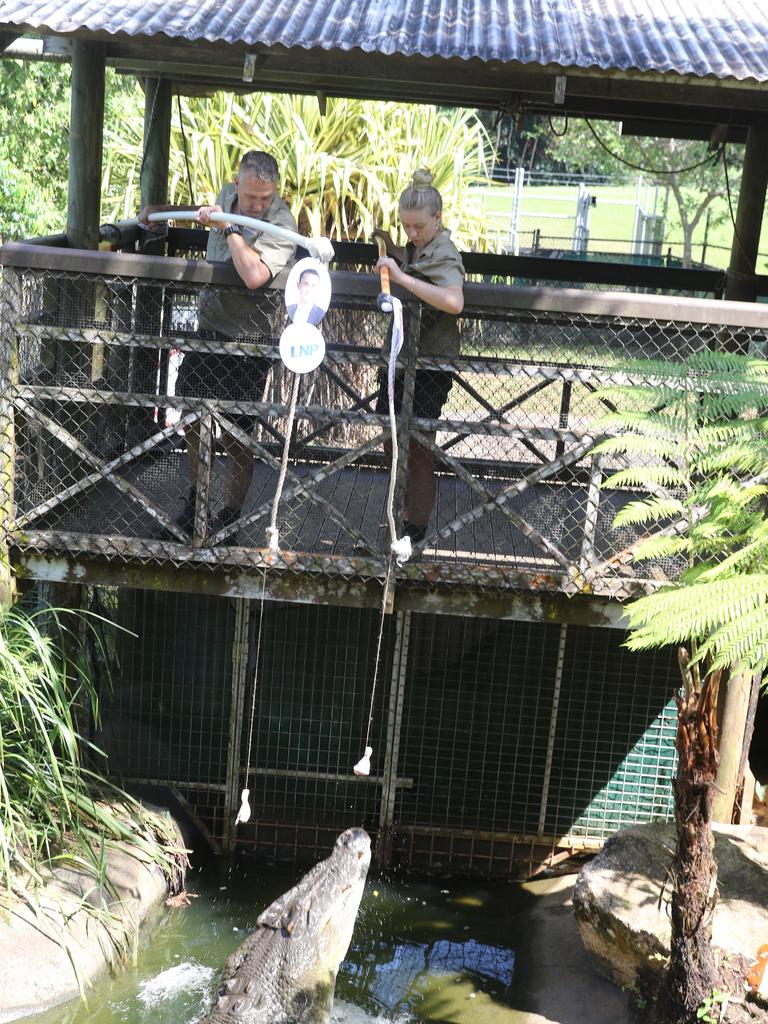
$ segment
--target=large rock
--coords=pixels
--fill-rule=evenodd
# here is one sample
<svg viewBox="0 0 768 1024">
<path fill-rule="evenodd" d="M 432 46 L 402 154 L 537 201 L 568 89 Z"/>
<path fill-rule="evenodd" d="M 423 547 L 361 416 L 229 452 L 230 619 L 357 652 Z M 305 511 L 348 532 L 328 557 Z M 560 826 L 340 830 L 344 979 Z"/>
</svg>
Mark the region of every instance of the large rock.
<svg viewBox="0 0 768 1024">
<path fill-rule="evenodd" d="M 654 824 L 629 828 L 611 837 L 599 854 L 581 869 L 573 893 L 574 912 L 582 940 L 597 971 L 615 983 L 629 989 L 636 986 L 640 973 L 661 971 L 670 951 L 669 871 L 676 833 L 672 824 Z M 715 858 L 718 869 L 718 900 L 713 914 L 713 945 L 753 960 L 760 945 L 768 941 L 768 827 L 715 825 Z"/>
<path fill-rule="evenodd" d="M 107 886 L 90 870 L 55 868 L 34 898 L 13 900 L 10 909 L 0 907 L 0 1024 L 36 1013 L 77 997 L 81 986 L 86 990 L 97 976 L 116 966 L 124 949 L 130 949 L 137 930 L 154 908 L 163 903 L 169 892 L 169 880 L 160 867 L 121 844 L 106 851 Z M 177 830 L 178 847 L 183 850 L 182 833 Z"/>
</svg>

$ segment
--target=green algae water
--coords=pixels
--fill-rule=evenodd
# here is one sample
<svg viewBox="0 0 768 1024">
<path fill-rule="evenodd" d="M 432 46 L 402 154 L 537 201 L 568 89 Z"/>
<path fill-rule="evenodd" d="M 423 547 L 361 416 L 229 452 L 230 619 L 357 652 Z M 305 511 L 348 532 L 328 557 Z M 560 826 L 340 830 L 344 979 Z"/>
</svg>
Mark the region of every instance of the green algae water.
<svg viewBox="0 0 768 1024">
<path fill-rule="evenodd" d="M 416 1022 L 451 1022 L 455 1024 L 511 1024 L 520 1019 L 514 1006 L 516 951 L 521 929 L 514 925 L 529 898 L 520 886 L 505 883 L 481 885 L 450 880 L 435 884 L 369 875 L 349 954 L 338 972 L 333 1024 L 412 1024 Z M 261 910 L 294 884 L 305 870 L 240 863 L 230 867 L 221 863 L 188 876 L 187 889 L 194 897 L 186 908 L 163 908 L 142 931 L 134 963 L 114 978 L 100 978 L 89 993 L 87 1006 L 78 1000 L 24 1020 L 33 1024 L 194 1024 L 208 1012 L 224 959 L 240 945 L 254 925 Z"/>
</svg>

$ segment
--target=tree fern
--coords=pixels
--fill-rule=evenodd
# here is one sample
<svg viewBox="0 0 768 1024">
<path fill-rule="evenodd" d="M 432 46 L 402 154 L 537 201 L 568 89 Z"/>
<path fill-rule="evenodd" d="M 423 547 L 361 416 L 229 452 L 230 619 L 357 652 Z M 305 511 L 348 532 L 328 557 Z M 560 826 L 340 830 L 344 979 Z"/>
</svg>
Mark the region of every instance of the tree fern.
<svg viewBox="0 0 768 1024">
<path fill-rule="evenodd" d="M 616 515 L 615 526 L 637 526 L 646 532 L 633 554 L 636 560 L 684 555 L 688 565 L 677 583 L 630 603 L 626 609 L 631 629 L 627 646 L 635 651 L 670 644 L 693 645 L 696 662 L 706 659 L 710 669 L 763 670 L 768 662 L 768 415 L 768 362 L 731 353 L 703 351 L 684 363 L 636 362 L 620 367 L 621 382 L 597 393 L 614 409 L 600 424 L 610 435 L 596 449 L 626 464 L 604 482 L 612 488 L 646 490 L 649 496 L 628 502 Z"/>
</svg>

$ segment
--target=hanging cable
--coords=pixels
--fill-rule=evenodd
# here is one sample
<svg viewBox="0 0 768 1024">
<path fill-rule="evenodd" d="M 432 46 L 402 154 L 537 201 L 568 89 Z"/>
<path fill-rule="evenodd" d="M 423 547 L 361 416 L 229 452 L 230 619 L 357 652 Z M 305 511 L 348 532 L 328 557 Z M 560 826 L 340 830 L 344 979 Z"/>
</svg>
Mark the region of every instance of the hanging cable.
<svg viewBox="0 0 768 1024">
<path fill-rule="evenodd" d="M 180 99 L 180 92 L 177 86 L 176 94 L 178 115 L 182 138 L 183 150 L 186 168 L 188 185 L 189 190 L 190 202 L 194 202 L 194 193 L 192 183 L 191 171 L 189 161 L 188 148 Z"/>
<path fill-rule="evenodd" d="M 604 151 L 621 163 L 631 168 L 648 174 L 671 175 L 689 172 L 710 162 L 714 163 L 719 160 L 722 146 L 712 153 L 708 153 L 706 157 L 698 162 L 682 168 L 670 169 L 651 168 L 634 163 L 618 155 L 602 140 L 588 118 L 584 118 L 585 122 L 595 139 Z"/>
<path fill-rule="evenodd" d="M 564 115 L 564 123 L 562 132 L 558 132 L 554 127 L 551 113 L 548 117 L 549 128 L 552 134 L 556 137 L 560 138 L 564 136 L 567 132 L 569 124 L 568 115 Z"/>
<path fill-rule="evenodd" d="M 263 616 L 266 588 L 266 560 L 262 572 L 262 590 L 260 602 L 259 613 L 252 693 L 249 723 L 247 748 L 245 786 L 241 793 L 241 803 L 236 818 L 235 824 L 246 823 L 250 819 L 251 811 L 249 800 L 250 791 L 249 784 L 253 733 L 255 716 L 256 696 L 259 674 L 260 654 Z"/>
<path fill-rule="evenodd" d="M 266 530 L 269 550 L 273 552 L 279 552 L 279 532 L 277 526 L 277 516 L 283 488 L 287 472 L 291 437 L 293 429 L 300 377 L 300 373 L 295 373 L 287 422 L 280 469 L 272 507 L 270 523 Z"/>
</svg>

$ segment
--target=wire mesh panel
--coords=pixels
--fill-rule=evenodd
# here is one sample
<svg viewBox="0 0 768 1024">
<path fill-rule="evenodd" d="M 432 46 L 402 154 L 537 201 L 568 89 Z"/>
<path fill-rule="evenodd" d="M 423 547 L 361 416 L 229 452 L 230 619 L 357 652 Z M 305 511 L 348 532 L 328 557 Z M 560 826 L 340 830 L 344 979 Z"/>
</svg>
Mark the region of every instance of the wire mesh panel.
<svg viewBox="0 0 768 1024">
<path fill-rule="evenodd" d="M 279 362 L 276 342 L 287 319 L 280 289 L 250 292 L 212 265 L 134 256 L 127 277 L 124 257 L 104 252 L 77 258 L 54 249 L 50 269 L 5 266 L 2 305 L 4 363 L 14 380 L 6 416 L 14 437 L 5 443 L 15 472 L 15 490 L 4 533 L 19 549 L 213 569 L 262 567 L 281 455 L 290 441 L 288 471 L 278 521 L 283 556 L 271 563 L 274 571 L 317 572 L 362 580 L 385 576 L 389 551 L 387 508 L 389 418 L 382 376 L 390 321 L 374 305 L 379 282 L 368 274 L 336 273 L 333 304 L 322 324 L 329 353 L 320 369 L 301 378 L 294 432 L 286 438 L 292 375 Z M 467 284 L 457 340 L 428 307 L 406 305 L 406 342 L 401 359 L 402 403 L 398 419 L 401 455 L 394 513 L 399 530 L 410 499 L 406 447 L 415 445 L 435 469 L 436 493 L 425 536 L 416 543 L 416 558 L 397 572 L 404 579 L 469 583 L 480 588 L 529 587 L 622 596 L 676 576 L 678 565 L 654 562 L 639 570 L 626 555 L 639 536 L 636 528 L 613 529 L 613 514 L 636 494 L 603 486 L 608 465 L 592 454 L 610 404 L 600 390 L 621 378 L 626 359 L 684 360 L 709 347 L 758 351 L 764 343 L 768 314 L 710 302 Z M 208 331 L 203 314 L 211 303 L 237 311 L 240 327 L 236 335 Z"/>
<path fill-rule="evenodd" d="M 257 673 L 249 671 L 244 702 L 241 777 L 247 780 L 255 822 L 238 827 L 237 842 L 244 847 L 289 847 L 298 841 L 287 827 L 321 826 L 336 832 L 356 824 L 376 832 L 380 810 L 382 771 L 386 747 L 386 715 L 391 669 L 391 616 L 385 621 L 380 662 L 377 671 L 376 658 L 380 616 L 367 610 L 269 603 L 262 608 L 252 601 L 251 651 L 260 651 Z M 356 777 L 351 770 L 365 750 L 369 711 L 372 715 L 370 743 L 374 750 L 370 777 Z"/>
<path fill-rule="evenodd" d="M 101 693 L 101 723 L 94 739 L 108 756 L 107 766 L 110 773 L 125 781 L 177 787 L 217 841 L 223 838 L 221 815 L 226 784 L 231 694 L 234 602 L 224 599 L 123 588 L 95 588 L 90 607 L 116 625 L 117 629 L 104 628 L 101 654 L 107 655 L 110 681 L 104 680 Z"/>
<path fill-rule="evenodd" d="M 552 768 L 552 779 L 546 813 L 546 829 L 549 834 L 583 836 L 601 839 L 630 824 L 671 819 L 673 812 L 672 780 L 675 772 L 675 736 L 677 717 L 674 694 L 680 683 L 675 651 L 636 653 L 622 649 L 623 633 L 569 626 Z"/>
<path fill-rule="evenodd" d="M 352 825 L 362 825 L 376 836 L 379 859 L 429 870 L 508 876 L 527 843 L 597 845 L 618 827 L 671 817 L 675 714 L 672 700 L 675 666 L 670 655 L 633 655 L 620 647 L 625 634 L 615 630 L 502 620 L 410 614 L 410 628 L 385 615 L 377 668 L 380 615 L 366 610 L 155 593 L 141 590 L 92 588 L 88 607 L 119 627 L 105 628 L 94 653 L 113 679 L 101 686 L 102 720 L 94 739 L 107 754 L 109 771 L 125 783 L 169 786 L 219 845 L 288 860 L 312 860 L 333 835 Z M 359 778 L 352 771 L 366 743 L 370 713 L 371 776 Z M 248 787 L 252 816 L 248 824 L 233 825 L 241 788 Z"/>
<path fill-rule="evenodd" d="M 410 865 L 491 874 L 509 871 L 516 840 L 549 843 L 585 840 L 594 845 L 619 828 L 635 822 L 668 819 L 672 813 L 671 781 L 675 764 L 674 659 L 666 653 L 640 656 L 622 650 L 623 632 L 532 623 L 414 615 L 402 731 L 400 771 L 413 779 L 413 787 L 400 793 L 396 807 L 397 856 Z"/>
</svg>

